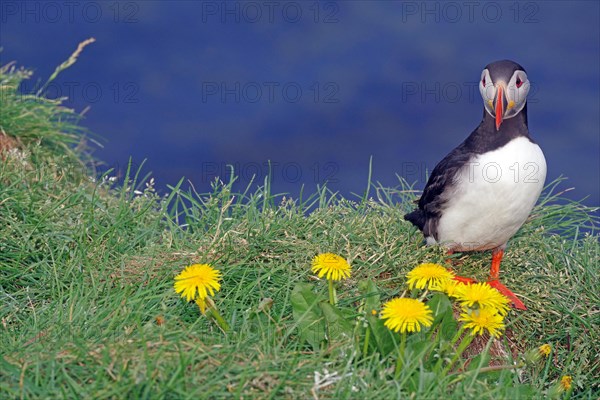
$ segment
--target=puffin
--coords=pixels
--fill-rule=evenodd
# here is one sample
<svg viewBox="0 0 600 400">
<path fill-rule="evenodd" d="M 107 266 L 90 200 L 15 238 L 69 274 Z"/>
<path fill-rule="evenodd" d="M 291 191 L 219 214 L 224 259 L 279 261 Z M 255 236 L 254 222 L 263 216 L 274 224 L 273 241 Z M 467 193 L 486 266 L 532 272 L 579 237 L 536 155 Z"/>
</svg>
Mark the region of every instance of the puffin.
<svg viewBox="0 0 600 400">
<path fill-rule="evenodd" d="M 510 290 L 499 281 L 500 266 L 508 241 L 519 229 L 529 216 L 543 189 L 546 177 L 546 161 L 540 146 L 530 137 L 527 115 L 527 96 L 531 85 L 526 72 L 520 64 L 510 60 L 501 60 L 488 64 L 482 71 L 479 83 L 479 88 L 483 101 L 483 118 L 480 124 L 467 138 L 440 161 L 432 171 L 415 210 L 403 216 L 423 233 L 427 245 L 441 245 L 447 248 L 448 253 L 492 250 L 492 259 L 488 283 L 508 298 L 516 309 L 527 310 L 525 304 Z M 472 279 L 457 276 L 456 279 L 465 283 L 473 283 Z"/>
</svg>

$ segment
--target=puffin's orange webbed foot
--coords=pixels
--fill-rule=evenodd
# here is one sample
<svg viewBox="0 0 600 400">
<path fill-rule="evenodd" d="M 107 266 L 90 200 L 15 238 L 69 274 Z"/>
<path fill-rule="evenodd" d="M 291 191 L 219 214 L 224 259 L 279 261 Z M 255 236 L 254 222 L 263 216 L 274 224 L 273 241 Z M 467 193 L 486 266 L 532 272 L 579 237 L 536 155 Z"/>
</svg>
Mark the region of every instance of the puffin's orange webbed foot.
<svg viewBox="0 0 600 400">
<path fill-rule="evenodd" d="M 492 287 L 496 289 L 511 301 L 511 302 L 516 309 L 523 310 L 527 310 L 527 308 L 523 302 L 517 298 L 515 294 L 509 289 L 497 280 L 489 280 L 487 283 Z"/>
<path fill-rule="evenodd" d="M 460 282 L 464 284 L 472 284 L 478 282 L 474 279 L 460 276 L 456 276 L 456 275 L 452 278 L 456 281 Z"/>
<path fill-rule="evenodd" d="M 476 283 L 476 280 L 474 279 L 455 275 L 453 279 L 464 284 L 469 284 Z M 447 260 L 446 258 L 446 263 L 453 265 L 452 259 L 448 258 Z M 448 249 L 447 254 L 448 255 L 452 255 L 453 251 Z M 451 268 L 447 268 L 450 272 L 454 273 L 455 272 Z"/>
</svg>

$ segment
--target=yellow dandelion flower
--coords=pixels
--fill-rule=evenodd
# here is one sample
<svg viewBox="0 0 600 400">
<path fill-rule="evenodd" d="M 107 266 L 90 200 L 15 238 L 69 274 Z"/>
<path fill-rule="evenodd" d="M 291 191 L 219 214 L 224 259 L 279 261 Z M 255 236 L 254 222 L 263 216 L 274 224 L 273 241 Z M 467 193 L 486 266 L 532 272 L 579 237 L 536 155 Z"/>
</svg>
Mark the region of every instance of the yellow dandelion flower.
<svg viewBox="0 0 600 400">
<path fill-rule="evenodd" d="M 559 398 L 564 392 L 568 391 L 572 388 L 573 378 L 569 375 L 565 375 L 549 389 L 547 398 Z"/>
<path fill-rule="evenodd" d="M 572 382 L 573 380 L 571 376 L 570 375 L 566 375 L 561 378 L 560 385 L 563 390 L 568 391 L 572 386 Z"/>
<path fill-rule="evenodd" d="M 544 344 L 537 349 L 539 349 L 539 353 L 545 357 L 548 357 L 551 352 L 552 349 L 550 344 Z"/>
<path fill-rule="evenodd" d="M 454 277 L 453 273 L 442 266 L 438 264 L 428 263 L 424 263 L 416 267 L 407 274 L 408 284 L 410 289 L 416 288 L 423 289 L 426 287 L 431 290 L 439 290 L 440 286 L 446 281 L 450 280 Z"/>
<path fill-rule="evenodd" d="M 461 282 L 453 279 L 448 279 L 450 280 L 445 280 L 437 287 L 434 290 L 440 291 L 445 293 L 450 297 L 458 297 L 459 295 L 458 293 L 460 289 L 460 287 L 464 285 L 465 284 Z"/>
<path fill-rule="evenodd" d="M 539 362 L 542 358 L 546 358 L 550 355 L 552 348 L 550 344 L 544 344 L 540 346 L 527 351 L 524 355 L 525 361 L 529 364 L 534 364 Z"/>
<path fill-rule="evenodd" d="M 466 284 L 457 287 L 456 296 L 458 300 L 463 308 L 492 308 L 502 315 L 507 315 L 509 308 L 510 300 L 503 295 L 497 290 L 486 283 L 478 283 L 474 284 Z"/>
<path fill-rule="evenodd" d="M 176 276 L 174 285 L 175 291 L 188 301 L 195 300 L 198 298 L 205 299 L 209 293 L 212 297 L 215 292 L 220 290 L 221 271 L 214 269 L 209 264 L 195 264 L 185 268 L 180 274 Z"/>
<path fill-rule="evenodd" d="M 485 307 L 469 311 L 460 315 L 459 321 L 465 322 L 464 328 L 472 330 L 471 334 L 473 335 L 477 334 L 482 335 L 486 329 L 489 333 L 489 334 L 495 337 L 500 337 L 505 327 L 502 315 L 498 314 L 495 309 L 488 307 Z"/>
<path fill-rule="evenodd" d="M 408 332 L 421 331 L 421 325 L 428 327 L 432 325 L 433 320 L 431 308 L 419 300 L 406 298 L 397 298 L 389 301 L 384 305 L 381 314 L 381 318 L 385 320 L 384 325 L 392 331 L 401 333 Z"/>
<path fill-rule="evenodd" d="M 312 272 L 317 273 L 319 278 L 321 278 L 326 275 L 326 279 L 336 281 L 350 277 L 351 267 L 345 259 L 338 255 L 330 253 L 316 255 L 312 261 Z"/>
</svg>

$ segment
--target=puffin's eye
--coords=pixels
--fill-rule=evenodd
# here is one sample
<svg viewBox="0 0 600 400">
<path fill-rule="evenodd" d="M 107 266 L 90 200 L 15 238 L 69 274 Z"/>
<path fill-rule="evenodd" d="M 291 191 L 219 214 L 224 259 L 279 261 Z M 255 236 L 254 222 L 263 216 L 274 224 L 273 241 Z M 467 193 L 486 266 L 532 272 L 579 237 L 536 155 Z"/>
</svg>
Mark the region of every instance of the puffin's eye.
<svg viewBox="0 0 600 400">
<path fill-rule="evenodd" d="M 521 77 L 517 77 L 516 82 L 516 87 L 519 88 L 522 86 L 523 82 L 520 78 Z"/>
<path fill-rule="evenodd" d="M 486 85 L 486 81 L 485 76 L 481 79 L 483 80 L 481 81 L 484 87 Z"/>
</svg>

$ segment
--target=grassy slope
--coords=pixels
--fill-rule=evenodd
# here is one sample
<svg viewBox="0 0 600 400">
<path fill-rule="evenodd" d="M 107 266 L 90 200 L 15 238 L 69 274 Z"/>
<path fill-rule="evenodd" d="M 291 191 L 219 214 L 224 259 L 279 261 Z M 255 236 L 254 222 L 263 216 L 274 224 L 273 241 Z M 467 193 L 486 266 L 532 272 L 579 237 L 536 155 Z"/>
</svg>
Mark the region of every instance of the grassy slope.
<svg viewBox="0 0 600 400">
<path fill-rule="evenodd" d="M 421 236 L 401 218 L 411 197 L 405 186 L 394 189 L 371 187 L 371 200 L 352 202 L 323 191 L 302 202 L 271 195 L 267 186 L 244 193 L 232 194 L 232 185 L 215 184 L 214 191 L 203 196 L 174 189 L 165 198 L 131 178 L 128 185 L 115 187 L 107 179 L 91 182 L 68 144 L 79 128 L 67 122 L 74 116 L 51 102 L 19 98 L 10 94 L 20 78 L 6 69 L 2 75 L 0 131 L 20 138 L 22 149 L 5 156 L 0 168 L 0 390 L 9 397 L 93 397 L 97 398 L 124 397 L 254 397 L 327 398 L 407 395 L 392 377 L 393 360 L 363 359 L 329 349 L 313 352 L 298 340 L 290 305 L 291 288 L 298 282 L 311 281 L 310 260 L 317 252 L 332 251 L 348 257 L 355 271 L 339 292 L 341 305 L 350 306 L 361 297 L 356 283 L 367 276 L 376 280 L 386 299 L 396 295 L 406 272 L 420 262 L 444 262 L 442 250 L 422 247 Z M 578 227 L 591 222 L 588 210 L 576 204 L 551 205 L 548 199 L 512 241 L 503 265 L 505 283 L 522 295 L 530 311 L 510 314 L 510 347 L 519 351 L 549 342 L 556 348 L 548 371 L 536 375 L 527 369 L 518 375 L 504 374 L 503 381 L 522 379 L 543 390 L 565 373 L 575 376 L 573 398 L 594 398 L 598 395 L 600 339 L 599 334 L 598 262 L 600 255 L 598 237 L 580 234 Z M 210 262 L 224 272 L 224 282 L 216 300 L 233 329 L 227 337 L 205 318 L 198 318 L 197 308 L 184 304 L 172 289 L 174 275 L 192 262 Z M 452 398 L 509 398 L 507 387 L 483 377 L 454 384 L 442 382 L 428 396 L 446 395 Z M 472 254 L 458 268 L 462 274 L 485 278 L 489 254 Z M 330 384 L 313 392 L 315 372 L 323 373 L 337 373 Z M 268 316 L 256 310 L 264 298 L 274 299 Z M 169 213 L 177 205 L 182 214 Z M 136 185 L 144 194 L 132 192 Z M 561 236 L 548 232 L 561 229 Z M 314 286 L 325 291 L 321 281 Z"/>
</svg>

